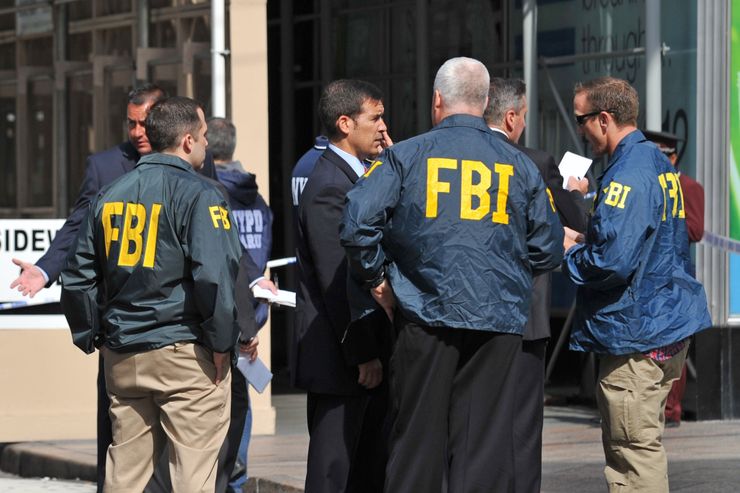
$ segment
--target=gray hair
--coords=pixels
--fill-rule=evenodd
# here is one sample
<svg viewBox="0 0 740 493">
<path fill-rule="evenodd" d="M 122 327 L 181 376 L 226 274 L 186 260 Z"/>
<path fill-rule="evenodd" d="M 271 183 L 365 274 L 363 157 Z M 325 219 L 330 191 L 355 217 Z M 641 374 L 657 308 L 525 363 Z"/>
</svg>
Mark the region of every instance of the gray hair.
<svg viewBox="0 0 740 493">
<path fill-rule="evenodd" d="M 433 89 L 439 92 L 446 106 L 453 107 L 460 105 L 479 107 L 482 113 L 485 108 L 488 93 L 490 77 L 487 69 L 480 61 L 465 57 L 457 57 L 448 60 L 440 67 L 435 77 Z"/>
<path fill-rule="evenodd" d="M 521 111 L 524 105 L 524 100 L 526 92 L 526 84 L 520 79 L 507 79 L 496 77 L 491 79 L 489 91 L 489 101 L 483 116 L 488 125 L 501 125 L 507 112 L 511 110 L 517 113 Z"/>
<path fill-rule="evenodd" d="M 212 154 L 214 160 L 223 161 L 232 161 L 234 152 L 236 145 L 236 129 L 232 122 L 224 118 L 218 117 L 212 117 L 207 121 L 208 127 L 207 140 L 208 138 L 208 147 Z"/>
</svg>

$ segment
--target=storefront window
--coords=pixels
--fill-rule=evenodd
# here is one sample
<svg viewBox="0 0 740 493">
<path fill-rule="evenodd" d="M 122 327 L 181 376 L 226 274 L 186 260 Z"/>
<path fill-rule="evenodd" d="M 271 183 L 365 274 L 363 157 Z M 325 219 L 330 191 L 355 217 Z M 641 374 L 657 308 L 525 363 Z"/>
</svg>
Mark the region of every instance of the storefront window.
<svg viewBox="0 0 740 493">
<path fill-rule="evenodd" d="M 68 18 L 71 21 L 75 21 L 79 20 L 88 19 L 92 17 L 92 0 L 78 0 L 67 4 L 67 8 Z"/>
<path fill-rule="evenodd" d="M 0 182 L 0 207 L 14 207 L 17 199 L 16 170 L 16 122 L 17 118 L 15 94 L 15 85 L 5 84 L 0 84 L 0 174 L 4 177 Z"/>
<path fill-rule="evenodd" d="M 150 32 L 151 34 L 151 46 L 161 48 L 175 48 L 177 45 L 177 34 L 175 20 L 169 20 L 152 24 Z"/>
<path fill-rule="evenodd" d="M 85 169 L 86 157 L 93 152 L 93 130 L 92 126 L 93 108 L 93 90 L 92 75 L 86 74 L 68 78 L 67 98 L 68 102 L 67 123 L 68 151 L 67 194 L 67 202 L 71 208 L 76 200 Z"/>
<path fill-rule="evenodd" d="M 124 13 L 132 11 L 132 0 L 98 0 L 98 15 L 108 15 Z"/>
<path fill-rule="evenodd" d="M 101 48 L 98 53 L 100 54 L 126 57 L 131 56 L 132 42 L 131 27 L 122 27 L 124 28 L 108 29 L 101 32 Z"/>
<path fill-rule="evenodd" d="M 89 61 L 92 50 L 92 32 L 84 32 L 77 34 L 70 34 L 67 39 L 67 59 L 71 61 Z"/>
<path fill-rule="evenodd" d="M 15 69 L 16 64 L 15 47 L 15 43 L 2 43 L 0 46 L 0 70 L 11 70 Z"/>
<path fill-rule="evenodd" d="M 53 88 L 53 81 L 49 79 L 31 80 L 29 84 L 28 107 L 28 162 L 23 164 L 26 168 L 27 205 L 31 207 L 48 207 L 53 205 L 53 195 L 52 191 L 53 179 L 53 157 L 52 153 L 53 141 L 52 137 L 53 121 L 53 108 L 52 104 Z"/>
<path fill-rule="evenodd" d="M 99 151 L 116 145 L 127 140 L 128 136 L 126 119 L 127 95 L 132 88 L 133 80 L 133 74 L 129 68 L 114 68 L 106 71 L 105 96 L 106 100 L 107 136 L 105 140 L 103 149 L 96 149 Z"/>
</svg>

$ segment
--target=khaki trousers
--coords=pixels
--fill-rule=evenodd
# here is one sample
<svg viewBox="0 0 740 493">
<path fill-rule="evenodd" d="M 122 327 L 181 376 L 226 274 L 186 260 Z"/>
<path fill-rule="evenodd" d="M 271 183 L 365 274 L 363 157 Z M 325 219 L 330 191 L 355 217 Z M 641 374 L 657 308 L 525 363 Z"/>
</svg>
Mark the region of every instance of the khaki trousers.
<svg viewBox="0 0 740 493">
<path fill-rule="evenodd" d="M 224 379 L 218 386 L 214 385 L 216 370 L 210 350 L 194 343 L 179 343 L 162 348 L 138 353 L 118 353 L 104 348 L 104 367 L 107 389 L 111 402 L 110 412 L 113 430 L 113 442 L 108 449 L 104 492 L 142 492 L 153 473 L 155 461 L 160 457 L 164 445 L 168 445 L 170 474 L 173 492 L 214 492 L 217 472 L 217 455 L 226 435 L 229 423 L 231 374 L 227 371 Z"/>
<path fill-rule="evenodd" d="M 635 354 L 619 356 L 608 355 L 601 357 L 597 390 L 597 401 L 602 420 L 602 440 L 606 460 L 605 475 L 610 493 L 637 491 L 655 493 L 668 493 L 667 457 L 662 442 L 665 403 L 673 381 L 680 377 L 689 345 L 680 352 L 665 362 L 655 361 L 641 354 Z"/>
</svg>

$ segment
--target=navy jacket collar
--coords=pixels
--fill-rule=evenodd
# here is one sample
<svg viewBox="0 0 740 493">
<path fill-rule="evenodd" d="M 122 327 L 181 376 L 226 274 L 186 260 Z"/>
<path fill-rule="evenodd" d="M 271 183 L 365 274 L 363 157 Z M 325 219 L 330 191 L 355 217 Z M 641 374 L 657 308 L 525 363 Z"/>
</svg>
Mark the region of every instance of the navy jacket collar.
<svg viewBox="0 0 740 493">
<path fill-rule="evenodd" d="M 454 114 L 445 118 L 435 126 L 432 130 L 436 130 L 451 127 L 471 127 L 485 132 L 490 133 L 491 131 L 486 124 L 484 119 L 481 117 L 468 114 Z"/>
<path fill-rule="evenodd" d="M 645 136 L 643 135 L 641 131 L 636 129 L 625 136 L 619 143 L 616 148 L 614 153 L 610 157 L 607 168 L 602 176 L 611 168 L 613 164 L 619 160 L 628 147 L 646 140 Z"/>
<path fill-rule="evenodd" d="M 151 153 L 140 158 L 140 159 L 136 166 L 138 167 L 144 165 L 150 164 L 159 165 L 166 165 L 175 167 L 190 172 L 195 173 L 192 167 L 189 163 L 178 157 L 170 154 L 158 153 Z"/>
</svg>

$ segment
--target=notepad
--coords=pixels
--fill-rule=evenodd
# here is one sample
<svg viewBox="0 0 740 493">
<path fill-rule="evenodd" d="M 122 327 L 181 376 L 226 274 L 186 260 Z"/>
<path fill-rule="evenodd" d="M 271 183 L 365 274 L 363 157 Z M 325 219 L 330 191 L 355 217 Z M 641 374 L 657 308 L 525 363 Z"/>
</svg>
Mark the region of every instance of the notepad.
<svg viewBox="0 0 740 493">
<path fill-rule="evenodd" d="M 237 367 L 257 392 L 262 393 L 273 377 L 272 373 L 258 356 L 254 361 L 249 361 L 248 357 L 239 356 L 237 363 Z"/>
<path fill-rule="evenodd" d="M 563 177 L 563 188 L 567 189 L 568 178 L 571 176 L 581 179 L 585 176 L 592 163 L 592 160 L 583 156 L 567 151 L 558 166 L 560 173 Z"/>
<path fill-rule="evenodd" d="M 296 293 L 291 291 L 283 290 L 278 290 L 277 295 L 273 294 L 270 290 L 262 288 L 256 284 L 252 289 L 254 297 L 258 300 L 285 306 L 295 307 L 296 303 Z"/>
</svg>

